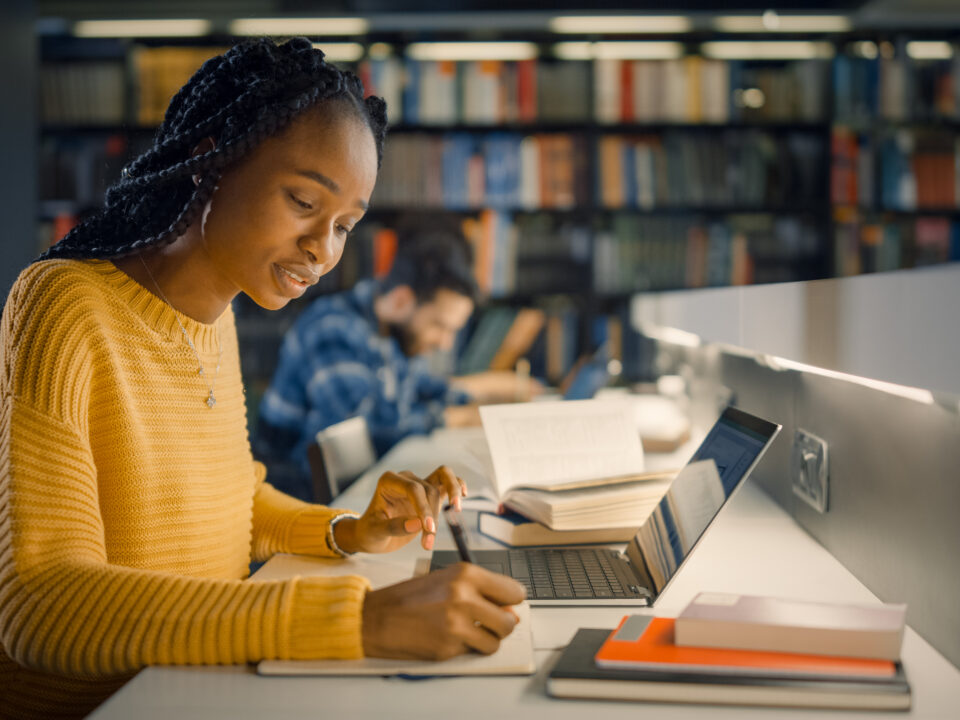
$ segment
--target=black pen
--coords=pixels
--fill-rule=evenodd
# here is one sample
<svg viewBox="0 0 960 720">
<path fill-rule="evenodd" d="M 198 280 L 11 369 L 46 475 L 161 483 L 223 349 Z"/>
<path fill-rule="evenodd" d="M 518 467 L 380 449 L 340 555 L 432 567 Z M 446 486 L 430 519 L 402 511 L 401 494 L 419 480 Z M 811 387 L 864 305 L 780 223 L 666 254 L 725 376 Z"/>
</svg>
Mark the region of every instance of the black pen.
<svg viewBox="0 0 960 720">
<path fill-rule="evenodd" d="M 473 563 L 474 561 L 466 540 L 466 534 L 461 519 L 461 512 L 456 510 L 454 506 L 448 504 L 444 508 L 444 514 L 450 527 L 452 535 L 462 562 Z"/>
</svg>

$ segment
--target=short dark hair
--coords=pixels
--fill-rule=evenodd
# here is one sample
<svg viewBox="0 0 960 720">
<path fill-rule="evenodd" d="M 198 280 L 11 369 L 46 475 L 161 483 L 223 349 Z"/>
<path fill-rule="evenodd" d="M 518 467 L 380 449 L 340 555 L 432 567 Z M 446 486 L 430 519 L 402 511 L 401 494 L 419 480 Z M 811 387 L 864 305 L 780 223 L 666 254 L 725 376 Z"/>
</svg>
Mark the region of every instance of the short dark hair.
<svg viewBox="0 0 960 720">
<path fill-rule="evenodd" d="M 125 167 L 122 178 L 107 190 L 105 206 L 73 229 L 39 258 L 115 258 L 136 253 L 139 249 L 171 243 L 198 219 L 225 168 L 257 147 L 265 138 L 278 134 L 297 117 L 321 103 L 332 113 L 353 112 L 365 121 L 374 136 L 379 166 L 386 129 L 386 105 L 380 97 L 365 97 L 359 78 L 324 61 L 324 54 L 305 38 L 294 38 L 279 45 L 268 38 L 248 40 L 206 61 L 172 99 L 151 148 Z M 216 147 L 194 157 L 192 151 L 206 137 L 214 137 Z"/>
<path fill-rule="evenodd" d="M 476 305 L 481 297 L 473 272 L 471 248 L 457 219 L 440 216 L 411 216 L 397 223 L 397 251 L 391 270 L 381 282 L 381 292 L 387 292 L 400 285 L 405 285 L 412 288 L 419 303 L 432 301 L 438 290 L 445 289 L 469 297 Z"/>
</svg>

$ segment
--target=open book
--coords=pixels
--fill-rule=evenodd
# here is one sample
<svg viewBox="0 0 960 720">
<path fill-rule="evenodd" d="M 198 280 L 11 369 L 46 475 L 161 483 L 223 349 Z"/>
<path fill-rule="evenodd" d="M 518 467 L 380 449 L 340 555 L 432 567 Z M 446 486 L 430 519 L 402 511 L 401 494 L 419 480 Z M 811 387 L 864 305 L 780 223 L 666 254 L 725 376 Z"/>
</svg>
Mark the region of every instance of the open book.
<svg viewBox="0 0 960 720">
<path fill-rule="evenodd" d="M 554 530 L 571 530 L 639 526 L 665 493 L 675 472 L 645 473 L 643 450 L 630 403 L 613 400 L 585 400 L 556 403 L 534 403 L 482 406 L 480 411 L 493 469 L 492 485 L 499 500 L 509 508 Z"/>
</svg>

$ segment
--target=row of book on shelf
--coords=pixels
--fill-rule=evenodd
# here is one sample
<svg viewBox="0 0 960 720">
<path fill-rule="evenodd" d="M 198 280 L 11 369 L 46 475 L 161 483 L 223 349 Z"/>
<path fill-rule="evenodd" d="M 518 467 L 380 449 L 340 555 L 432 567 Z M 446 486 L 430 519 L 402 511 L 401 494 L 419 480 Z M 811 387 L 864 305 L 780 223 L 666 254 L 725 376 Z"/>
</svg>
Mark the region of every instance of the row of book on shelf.
<svg viewBox="0 0 960 720">
<path fill-rule="evenodd" d="M 823 140 L 816 134 L 798 133 L 776 135 L 756 130 L 727 130 L 717 135 L 671 131 L 655 135 L 634 136 L 604 135 L 598 141 L 597 155 L 598 165 L 596 195 L 599 206 L 610 208 L 635 207 L 646 209 L 675 206 L 693 207 L 772 206 L 787 209 L 814 205 L 821 192 L 818 169 L 821 165 Z"/>
<path fill-rule="evenodd" d="M 955 53 L 952 60 L 916 62 L 902 56 L 869 58 L 840 55 L 833 60 L 834 117 L 843 120 L 872 120 L 876 118 L 894 121 L 952 120 L 960 118 L 960 54 Z"/>
<path fill-rule="evenodd" d="M 607 208 L 635 207 L 645 209 L 665 207 L 772 207 L 790 209 L 815 206 L 823 192 L 820 175 L 824 139 L 813 133 L 773 134 L 752 130 L 728 130 L 716 136 L 676 131 L 644 136 L 602 135 L 593 149 L 584 136 L 567 133 L 500 133 L 397 134 L 386 144 L 382 172 L 373 198 L 384 207 L 419 206 L 470 209 L 479 207 L 564 209 L 583 205 L 595 197 L 598 205 Z M 598 160 L 595 187 L 590 188 L 588 156 L 595 149 Z"/>
<path fill-rule="evenodd" d="M 847 127 L 835 127 L 832 134 L 831 197 L 833 204 L 892 210 L 941 209 L 960 208 L 960 138 L 956 133 L 941 131 L 917 132 L 905 129 L 884 133 L 879 136 L 869 133 L 861 133 Z"/>
<path fill-rule="evenodd" d="M 451 133 L 440 136 L 421 134 L 395 134 L 385 145 L 383 162 L 373 201 L 387 207 L 410 206 L 442 207 L 452 209 L 471 209 L 485 206 L 523 208 L 570 208 L 588 201 L 587 148 L 584 138 L 565 133 L 543 133 L 527 136 L 510 133 L 491 133 L 480 136 L 470 133 Z"/>
<path fill-rule="evenodd" d="M 732 121 L 821 121 L 825 116 L 828 65 L 822 61 L 808 60 L 776 66 L 752 67 L 740 61 L 728 61 L 689 56 L 670 60 L 632 60 L 602 59 L 594 62 L 594 118 L 601 123 L 728 123 Z M 744 90 L 752 90 L 753 94 L 744 96 Z"/>
<path fill-rule="evenodd" d="M 834 232 L 834 274 L 838 276 L 887 271 L 950 262 L 960 261 L 960 222 L 947 217 L 927 216 L 912 218 L 892 218 L 838 209 Z"/>
<path fill-rule="evenodd" d="M 828 69 L 823 61 L 803 61 L 776 67 L 753 67 L 741 61 L 711 60 L 696 56 L 665 60 L 615 60 L 542 62 L 533 60 L 510 62 L 488 61 L 421 61 L 392 57 L 363 61 L 358 69 L 367 91 L 386 98 L 391 122 L 413 124 L 484 124 L 550 122 L 648 123 L 725 123 L 733 121 L 811 121 L 824 119 Z M 743 90 L 760 90 L 764 102 L 744 102 Z"/>
<path fill-rule="evenodd" d="M 604 296 L 651 290 L 750 284 L 754 282 L 792 281 L 806 279 L 811 265 L 824 255 L 816 222 L 808 216 L 764 213 L 742 213 L 709 218 L 688 214 L 650 215 L 634 212 L 622 212 L 588 223 L 574 219 L 557 220 L 544 213 L 520 214 L 486 210 L 465 222 L 466 234 L 473 247 L 475 277 L 482 292 L 492 298 L 592 290 Z"/>
<path fill-rule="evenodd" d="M 754 214 L 731 215 L 721 219 L 706 220 L 687 216 L 646 216 L 624 212 L 611 218 L 608 226 L 597 233 L 594 242 L 593 287 L 598 293 L 613 294 L 652 290 L 750 284 L 756 282 L 791 281 L 806 279 L 821 251 L 815 223 L 801 217 Z"/>
<path fill-rule="evenodd" d="M 601 123 L 712 123 L 780 121 L 808 122 L 825 120 L 832 89 L 833 115 L 838 118 L 930 119 L 960 118 L 960 60 L 917 62 L 904 57 L 870 59 L 842 54 L 833 59 L 767 63 L 687 57 L 663 60 L 463 61 L 430 61 L 392 56 L 362 60 L 356 67 L 368 93 L 385 97 L 391 124 L 485 124 L 595 121 Z M 159 125 L 170 98 L 205 60 L 224 51 L 225 47 L 137 47 L 127 59 L 44 62 L 40 71 L 41 111 L 45 123 L 80 124 L 119 124 L 128 120 L 130 106 L 138 124 Z"/>
<path fill-rule="evenodd" d="M 652 209 L 678 207 L 750 207 L 780 209 L 814 206 L 822 194 L 820 174 L 823 139 L 814 134 L 774 135 L 758 131 L 727 130 L 717 136 L 674 131 L 642 136 L 604 135 L 597 140 L 598 163 L 595 187 L 590 187 L 589 156 L 593 148 L 584 136 L 567 133 L 492 133 L 396 134 L 385 144 L 385 154 L 373 201 L 377 207 L 429 207 L 465 210 L 481 208 L 568 209 L 592 205 L 592 197 L 600 207 Z M 75 198 L 80 204 L 98 201 L 109 182 L 115 180 L 123 163 L 150 141 L 146 136 L 125 137 L 115 133 L 70 139 L 46 138 L 41 147 L 41 198 Z M 844 161 L 835 135 L 834 170 L 838 176 Z M 951 175 L 949 187 L 953 194 L 953 147 L 950 151 Z"/>
<path fill-rule="evenodd" d="M 476 219 L 468 218 L 463 222 L 465 234 L 473 248 L 474 274 L 481 292 L 493 298 L 510 296 L 517 293 L 530 294 L 585 291 L 589 289 L 591 246 L 590 229 L 582 222 L 558 220 L 544 213 L 516 214 L 487 209 L 481 212 Z"/>
</svg>

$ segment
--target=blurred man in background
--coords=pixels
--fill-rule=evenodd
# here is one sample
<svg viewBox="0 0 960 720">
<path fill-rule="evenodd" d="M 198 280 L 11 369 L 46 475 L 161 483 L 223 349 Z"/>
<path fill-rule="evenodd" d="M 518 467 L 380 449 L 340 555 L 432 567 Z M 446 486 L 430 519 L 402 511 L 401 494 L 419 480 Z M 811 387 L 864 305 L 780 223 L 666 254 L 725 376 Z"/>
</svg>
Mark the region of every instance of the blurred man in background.
<svg viewBox="0 0 960 720">
<path fill-rule="evenodd" d="M 302 313 L 284 338 L 273 380 L 261 403 L 253 451 L 270 469 L 271 482 L 283 491 L 308 500 L 312 491 L 307 450 L 320 430 L 358 415 L 365 418 L 376 453 L 382 455 L 401 439 L 411 434 L 427 434 L 437 427 L 474 425 L 479 422 L 478 403 L 526 400 L 541 390 L 537 382 L 509 372 L 487 372 L 448 378 L 432 373 L 428 365 L 431 353 L 452 351 L 458 333 L 471 317 L 479 298 L 472 270 L 470 246 L 456 225 L 413 223 L 397 230 L 397 252 L 391 270 L 384 279 L 359 281 L 352 290 L 318 299 Z"/>
</svg>

